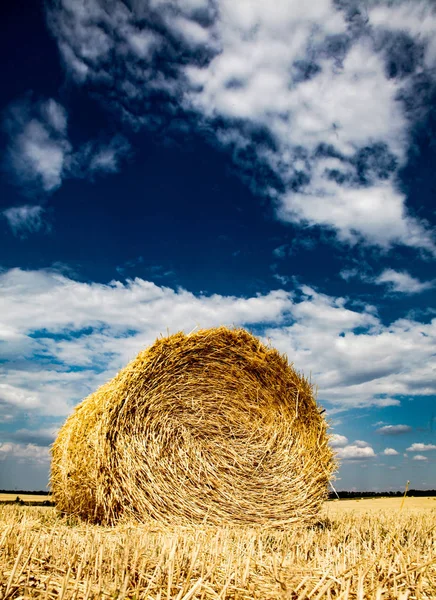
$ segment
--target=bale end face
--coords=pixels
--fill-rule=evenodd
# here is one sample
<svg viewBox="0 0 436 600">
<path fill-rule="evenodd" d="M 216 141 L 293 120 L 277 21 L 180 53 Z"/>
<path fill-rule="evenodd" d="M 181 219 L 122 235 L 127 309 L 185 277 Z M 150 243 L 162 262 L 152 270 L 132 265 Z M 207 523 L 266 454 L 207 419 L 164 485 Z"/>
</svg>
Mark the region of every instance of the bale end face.
<svg viewBox="0 0 436 600">
<path fill-rule="evenodd" d="M 152 518 L 165 522 L 279 526 L 310 521 L 316 516 L 327 494 L 328 483 L 335 469 L 333 454 L 328 442 L 327 426 L 314 397 L 312 386 L 288 364 L 287 359 L 243 329 L 232 330 L 222 327 L 187 335 L 180 333 L 158 340 L 129 364 L 113 379 L 83 401 L 66 421 L 52 448 L 51 486 L 58 509 L 96 523 L 113 524 L 121 519 L 144 521 Z"/>
</svg>

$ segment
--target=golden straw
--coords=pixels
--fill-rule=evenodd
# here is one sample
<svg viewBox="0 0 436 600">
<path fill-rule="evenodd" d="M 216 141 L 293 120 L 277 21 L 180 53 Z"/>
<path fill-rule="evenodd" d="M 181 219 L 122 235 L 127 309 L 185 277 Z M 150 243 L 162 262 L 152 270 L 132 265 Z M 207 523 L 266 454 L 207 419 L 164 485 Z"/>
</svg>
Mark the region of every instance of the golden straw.
<svg viewBox="0 0 436 600">
<path fill-rule="evenodd" d="M 67 420 L 52 448 L 51 485 L 55 502 L 60 510 L 95 523 L 112 524 L 124 518 L 144 522 L 152 518 L 167 523 L 256 524 L 277 527 L 296 522 L 307 522 L 315 517 L 327 495 L 327 487 L 335 467 L 326 424 L 314 397 L 312 385 L 289 365 L 286 358 L 243 329 L 219 328 L 198 331 L 189 335 L 180 333 L 159 339 L 129 364 L 114 378 L 84 400 Z"/>
</svg>

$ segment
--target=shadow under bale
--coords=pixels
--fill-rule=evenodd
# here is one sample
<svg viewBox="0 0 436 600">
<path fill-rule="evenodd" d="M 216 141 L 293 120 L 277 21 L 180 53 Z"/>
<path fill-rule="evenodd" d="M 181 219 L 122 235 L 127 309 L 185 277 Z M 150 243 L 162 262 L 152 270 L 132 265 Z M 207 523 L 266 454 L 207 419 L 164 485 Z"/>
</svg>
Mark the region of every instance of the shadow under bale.
<svg viewBox="0 0 436 600">
<path fill-rule="evenodd" d="M 113 524 L 122 519 L 145 521 L 153 518 L 166 523 L 255 524 L 274 527 L 313 521 L 327 495 L 327 485 L 336 467 L 332 451 L 328 444 L 327 426 L 314 397 L 312 385 L 288 364 L 286 358 L 243 329 L 219 327 L 187 335 L 180 333 L 159 339 L 130 363 L 113 379 L 83 401 L 66 421 L 52 448 L 51 486 L 55 503 L 63 513 L 77 515 L 93 523 Z"/>
</svg>

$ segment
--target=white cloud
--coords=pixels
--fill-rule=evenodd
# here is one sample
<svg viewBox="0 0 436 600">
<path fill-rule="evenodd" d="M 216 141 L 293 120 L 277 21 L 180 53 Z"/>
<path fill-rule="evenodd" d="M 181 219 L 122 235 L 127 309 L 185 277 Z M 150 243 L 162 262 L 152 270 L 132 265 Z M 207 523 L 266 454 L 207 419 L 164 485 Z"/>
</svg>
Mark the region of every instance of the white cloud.
<svg viewBox="0 0 436 600">
<path fill-rule="evenodd" d="M 10 144 L 7 151 L 7 165 L 15 175 L 19 182 L 36 185 L 46 192 L 51 192 L 55 190 L 61 185 L 65 160 L 71 149 L 70 143 L 56 128 L 52 128 L 52 121 L 48 118 L 53 109 L 54 101 L 50 101 L 50 108 L 47 107 L 47 103 L 42 103 L 34 116 L 31 105 L 26 102 L 15 104 L 10 110 L 6 122 L 6 127 L 11 138 Z M 56 104 L 59 115 L 63 110 L 61 106 Z"/>
<path fill-rule="evenodd" d="M 389 268 L 386 269 L 377 276 L 374 276 L 364 271 L 360 271 L 355 267 L 350 269 L 344 269 L 340 272 L 340 276 L 347 281 L 354 278 L 359 279 L 364 282 L 379 285 L 386 285 L 391 292 L 409 294 L 416 294 L 432 288 L 436 285 L 436 280 L 426 281 L 422 282 L 405 271 L 399 271 Z"/>
<path fill-rule="evenodd" d="M 82 368 L 76 372 L 74 361 L 61 367 L 55 364 L 50 364 L 50 354 L 43 343 L 35 346 L 46 354 L 47 360 L 40 363 L 28 357 L 28 361 L 23 361 L 19 368 L 15 367 L 13 361 L 7 368 L 0 371 L 3 379 L 8 382 L 0 386 L 0 422 L 6 422 L 4 415 L 12 414 L 13 418 L 18 415 L 29 414 L 47 416 L 54 418 L 62 418 L 70 412 L 73 405 L 89 394 L 115 374 L 116 369 L 100 372 L 101 366 L 98 370 Z M 94 367 L 98 368 L 102 356 L 98 356 Z M 75 351 L 81 351 L 78 346 Z"/>
<path fill-rule="evenodd" d="M 42 271 L 28 272 L 15 269 L 0 274 L 0 338 L 8 343 L 0 346 L 0 357 L 10 362 L 1 368 L 3 381 L 0 385 L 0 406 L 8 413 L 13 409 L 35 410 L 41 414 L 59 416 L 68 413 L 72 405 L 113 375 L 142 349 L 168 330 L 173 333 L 180 330 L 190 331 L 197 326 L 217 326 L 221 324 L 259 324 L 282 321 L 292 305 L 290 294 L 280 290 L 250 298 L 225 297 L 220 295 L 196 296 L 185 290 L 173 290 L 139 279 L 125 283 L 113 282 L 108 285 L 79 283 L 55 272 Z M 86 328 L 92 328 L 92 333 L 79 333 Z M 59 333 L 59 339 L 54 339 L 50 333 Z"/>
<path fill-rule="evenodd" d="M 277 273 L 274 273 L 273 276 L 276 280 L 280 282 L 283 286 L 288 284 L 291 280 L 291 278 L 287 276 L 281 275 Z"/>
<path fill-rule="evenodd" d="M 433 288 L 435 285 L 435 281 L 422 282 L 408 274 L 410 273 L 396 271 L 392 269 L 385 269 L 373 282 L 377 284 L 386 284 L 394 292 L 409 294 L 415 294 Z"/>
<path fill-rule="evenodd" d="M 18 407 L 24 409 L 28 409 L 37 407 L 39 403 L 37 394 L 26 390 L 22 388 L 18 388 L 8 383 L 0 383 L 0 401 L 3 403 Z"/>
<path fill-rule="evenodd" d="M 435 252 L 434 240 L 426 224 L 407 212 L 406 198 L 397 185 L 398 169 L 406 162 L 411 124 L 401 99 L 414 72 L 391 78 L 387 73 L 387 43 L 383 43 L 388 29 L 400 34 L 406 29 L 417 43 L 426 42 L 425 61 L 414 66 L 417 73 L 431 66 L 436 47 L 430 32 L 434 31 L 434 14 L 427 2 L 412 10 L 385 4 L 370 9 L 367 19 L 347 21 L 347 4 L 343 10 L 329 0 L 305 3 L 294 0 L 277 0 L 272 7 L 263 0 L 226 0 L 177 3 L 171 0 L 136 3 L 130 11 L 118 0 L 106 12 L 103 0 L 90 0 L 85 3 L 63 0 L 49 11 L 49 23 L 57 40 L 67 70 L 79 82 L 91 81 L 101 92 L 102 103 L 106 103 L 105 85 L 111 90 L 111 107 L 118 107 L 121 118 L 137 127 L 163 120 L 165 109 L 183 119 L 184 110 L 196 115 L 196 124 L 214 132 L 215 140 L 228 148 L 241 171 L 251 172 L 253 189 L 270 197 L 280 219 L 302 225 L 322 226 L 335 232 L 339 240 L 349 244 L 362 242 L 388 248 L 398 243 Z M 159 98 L 159 115 L 149 114 L 150 99 Z M 184 53 L 174 52 L 174 38 L 184 46 Z M 152 67 L 153 61 L 164 66 L 158 72 Z M 167 60 L 171 60 L 171 69 L 166 69 Z M 137 111 L 141 104 L 148 109 Z"/>
<path fill-rule="evenodd" d="M 62 106 L 53 99 L 50 99 L 41 105 L 41 111 L 45 118 L 45 121 L 47 125 L 52 127 L 55 131 L 62 135 L 66 134 L 68 121 L 66 112 L 64 107 Z"/>
<path fill-rule="evenodd" d="M 399 31 L 407 32 L 412 38 L 423 44 L 425 60 L 428 67 L 432 68 L 436 63 L 436 43 L 434 35 L 436 28 L 436 12 L 433 4 L 425 0 L 415 0 L 411 2 L 407 0 L 387 5 L 382 3 L 371 8 L 368 15 L 373 25 L 384 30 Z"/>
<path fill-rule="evenodd" d="M 341 278 L 347 281 L 356 277 L 359 277 L 359 273 L 357 268 L 351 268 L 349 269 L 342 269 L 339 274 Z"/>
<path fill-rule="evenodd" d="M 434 444 L 414 443 L 411 446 L 406 449 L 407 451 L 412 452 L 422 452 L 427 451 L 436 450 L 436 445 Z"/>
<path fill-rule="evenodd" d="M 391 448 L 385 448 L 383 452 L 384 455 L 391 456 L 395 456 L 399 454 L 395 449 Z"/>
<path fill-rule="evenodd" d="M 344 446 L 348 444 L 348 438 L 345 436 L 338 434 L 332 434 L 330 438 L 330 444 L 333 448 L 340 447 Z"/>
<path fill-rule="evenodd" d="M 360 240 L 386 247 L 398 242 L 430 249 L 434 246 L 431 237 L 414 218 L 407 216 L 405 209 L 405 198 L 396 188 L 394 179 L 372 175 L 371 184 L 364 186 L 359 185 L 351 159 L 359 147 L 372 146 L 374 140 L 382 141 L 400 163 L 405 156 L 407 125 L 401 106 L 396 100 L 399 90 L 398 83 L 385 77 L 383 60 L 376 54 L 368 41 L 357 42 L 350 50 L 339 68 L 334 58 L 318 60 L 319 72 L 307 81 L 289 83 L 289 65 L 298 58 L 305 59 L 309 33 L 316 22 L 323 35 L 322 17 L 336 16 L 337 33 L 346 29 L 339 15 L 327 2 L 311 13 L 303 11 L 301 20 L 294 16 L 295 7 L 289 3 L 281 5 L 284 13 L 278 32 L 268 27 L 268 8 L 265 4 L 255 22 L 261 32 L 253 38 L 243 34 L 252 27 L 248 10 L 244 21 L 239 24 L 232 14 L 240 9 L 230 2 L 224 4 L 229 16 L 221 21 L 223 49 L 207 68 L 189 68 L 188 74 L 196 85 L 202 85 L 202 91 L 190 96 L 194 106 L 211 119 L 216 116 L 232 119 L 244 119 L 266 128 L 273 138 L 276 149 L 256 148 L 257 154 L 285 184 L 302 174 L 309 180 L 296 192 L 290 189 L 278 198 L 278 214 L 282 219 L 302 224 L 323 225 L 336 231 L 342 241 L 354 243 Z M 317 158 L 315 153 L 321 144 L 332 147 L 346 159 Z M 333 168 L 344 174 L 346 181 L 339 183 L 328 175 Z M 305 149 L 306 160 L 302 170 L 298 169 L 297 152 Z M 248 138 L 243 137 L 235 145 L 246 146 Z M 297 43 L 289 44 L 294 29 Z M 230 81 L 238 81 L 238 87 L 228 85 Z"/>
<path fill-rule="evenodd" d="M 418 461 L 427 461 L 428 459 L 429 458 L 423 455 L 415 455 L 413 458 L 413 460 Z"/>
<path fill-rule="evenodd" d="M 128 142 L 120 135 L 107 142 L 88 142 L 75 151 L 69 140 L 67 131 L 68 117 L 65 108 L 53 99 L 32 103 L 28 98 L 10 106 L 6 114 L 5 127 L 9 137 L 9 143 L 6 155 L 6 167 L 13 175 L 18 183 L 30 194 L 39 189 L 47 193 L 53 192 L 60 187 L 65 177 L 87 177 L 98 172 L 115 172 L 119 170 L 120 160 L 131 150 Z M 36 223 L 36 207 L 22 207 L 20 212 L 27 211 L 27 222 Z M 9 215 L 15 216 L 13 207 L 4 213 L 13 228 L 14 226 Z"/>
<path fill-rule="evenodd" d="M 354 443 L 354 445 L 360 448 L 364 448 L 369 446 L 368 442 L 361 440 L 355 440 Z"/>
<path fill-rule="evenodd" d="M 168 25 L 170 26 L 173 31 L 177 32 L 184 42 L 193 47 L 194 47 L 209 43 L 209 31 L 196 22 L 184 17 L 179 16 L 173 17 L 169 21 Z"/>
<path fill-rule="evenodd" d="M 93 141 L 84 144 L 71 158 L 69 164 L 69 168 L 72 175 L 76 177 L 91 177 L 96 174 L 103 173 L 117 173 L 120 169 L 121 163 L 130 152 L 130 145 L 126 139 L 120 135 L 115 135 L 109 142 Z"/>
<path fill-rule="evenodd" d="M 175 290 L 140 279 L 104 284 L 79 282 L 55 271 L 27 271 L 14 269 L 0 273 L 0 339 L 7 343 L 0 345 L 0 414 L 9 415 L 23 409 L 47 415 L 60 416 L 67 414 L 72 405 L 111 377 L 141 350 L 163 333 L 224 324 L 255 326 L 271 344 L 287 354 L 298 370 L 311 375 L 319 390 L 318 395 L 321 402 L 327 401 L 339 408 L 399 405 L 396 395 L 431 395 L 436 393 L 431 357 L 434 351 L 436 322 L 422 323 L 406 320 L 397 321 L 388 326 L 383 325 L 371 306 L 355 306 L 344 298 L 328 297 L 303 285 L 298 294 L 279 290 L 249 298 L 217 295 L 197 296 L 184 289 Z M 388 425 L 377 430 L 383 434 L 396 434 L 411 431 L 408 425 Z M 366 443 L 359 440 L 352 445 L 359 447 Z M 333 436 L 337 443 L 344 438 Z"/>
<path fill-rule="evenodd" d="M 365 446 L 363 447 L 359 445 L 354 444 L 352 445 L 348 445 L 337 450 L 336 454 L 339 459 L 346 460 L 364 460 L 376 457 L 376 454 L 371 446 Z"/>
<path fill-rule="evenodd" d="M 34 444 L 20 444 L 8 442 L 4 443 L 0 443 L 0 461 L 10 458 L 15 458 L 19 463 L 23 463 L 30 464 L 28 463 L 44 464 L 50 462 L 50 457 L 49 448 L 38 446 Z"/>
<path fill-rule="evenodd" d="M 426 233 L 418 223 L 404 214 L 405 196 L 396 190 L 391 182 L 385 181 L 370 187 L 349 186 L 326 179 L 315 170 L 311 183 L 297 193 L 292 192 L 284 197 L 278 214 L 285 220 L 303 224 L 322 225 L 336 230 L 339 240 L 353 244 L 361 241 L 387 248 L 394 243 L 404 243 L 411 246 L 432 250 L 433 244 L 431 235 Z M 385 232 L 388 227 L 389 233 Z"/>
<path fill-rule="evenodd" d="M 387 425 L 380 428 L 376 430 L 376 433 L 378 433 L 382 435 L 399 435 L 408 433 L 413 430 L 412 429 L 411 427 L 407 425 L 400 424 L 398 425 Z"/>
<path fill-rule="evenodd" d="M 319 388 L 319 399 L 346 406 L 370 405 L 391 406 L 400 403 L 394 396 L 406 394 L 428 394 L 435 389 L 431 357 L 436 331 L 436 318 L 429 326 L 408 320 L 399 320 L 387 326 L 383 325 L 370 306 L 354 309 L 342 298 L 333 298 L 302 287 L 307 293 L 292 309 L 293 323 L 284 327 L 268 328 L 265 334 L 277 348 L 285 352 L 299 368 L 310 371 Z M 411 430 L 410 428 L 383 427 L 380 433 L 392 433 Z M 419 389 L 415 386 L 417 381 L 421 382 Z"/>
<path fill-rule="evenodd" d="M 2 214 L 7 221 L 14 234 L 24 236 L 29 232 L 34 232 L 38 231 L 44 227 L 42 216 L 44 209 L 38 205 L 30 206 L 32 205 L 22 205 L 24 206 L 12 207 L 3 211 Z"/>
</svg>

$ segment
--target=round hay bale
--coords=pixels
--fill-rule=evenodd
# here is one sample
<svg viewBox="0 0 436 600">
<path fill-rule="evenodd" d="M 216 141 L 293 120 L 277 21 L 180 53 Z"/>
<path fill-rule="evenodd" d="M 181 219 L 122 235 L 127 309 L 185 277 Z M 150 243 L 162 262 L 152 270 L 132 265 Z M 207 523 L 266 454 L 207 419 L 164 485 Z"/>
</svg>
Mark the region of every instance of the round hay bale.
<svg viewBox="0 0 436 600">
<path fill-rule="evenodd" d="M 159 339 L 129 364 L 113 379 L 83 401 L 66 421 L 52 448 L 51 484 L 54 500 L 60 510 L 95 523 L 112 524 L 124 518 L 145 521 L 151 517 L 167 523 L 254 524 L 281 526 L 294 522 L 306 522 L 314 518 L 327 494 L 327 486 L 336 465 L 328 441 L 327 426 L 315 400 L 311 384 L 288 364 L 287 359 L 245 330 L 220 327 L 187 335 L 180 333 Z"/>
</svg>

